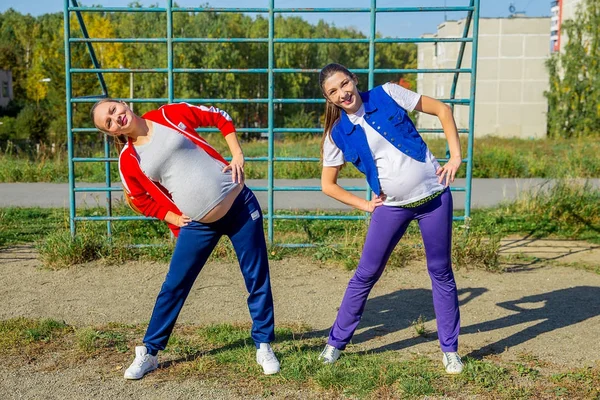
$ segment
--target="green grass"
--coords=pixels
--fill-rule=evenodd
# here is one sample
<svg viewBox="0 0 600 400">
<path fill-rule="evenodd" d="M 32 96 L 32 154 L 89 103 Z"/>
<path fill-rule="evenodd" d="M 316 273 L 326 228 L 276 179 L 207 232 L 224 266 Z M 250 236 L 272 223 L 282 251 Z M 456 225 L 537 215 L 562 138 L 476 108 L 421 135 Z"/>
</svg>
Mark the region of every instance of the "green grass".
<svg viewBox="0 0 600 400">
<path fill-rule="evenodd" d="M 565 182 L 560 182 L 548 190 L 525 194 L 516 202 L 509 203 L 493 208 L 474 211 L 473 216 L 472 230 L 476 232 L 487 232 L 495 235 L 504 236 L 512 234 L 526 234 L 533 238 L 552 237 L 585 240 L 595 243 L 600 243 L 600 190 L 592 188 L 589 184 L 576 185 Z"/>
<path fill-rule="evenodd" d="M 501 236 L 520 234 L 538 238 L 547 237 L 584 240 L 600 244 L 600 191 L 587 186 L 577 186 L 561 183 L 548 190 L 523 196 L 516 202 L 474 212 L 466 230 L 463 222 L 454 223 L 453 256 L 454 268 L 472 268 L 501 273 L 504 268 L 498 254 Z M 76 239 L 71 239 L 68 229 L 66 210 L 57 209 L 40 209 L 0 208 L 0 247 L 28 243 L 37 243 L 42 262 L 48 267 L 57 269 L 96 260 L 103 260 L 108 263 L 120 263 L 130 260 L 169 261 L 174 243 L 165 224 L 152 221 L 119 221 L 112 224 L 113 235 L 110 240 L 106 237 L 106 224 L 90 221 L 78 223 Z M 274 246 L 268 250 L 270 258 L 276 260 L 292 256 L 306 257 L 316 262 L 335 264 L 347 269 L 354 269 L 360 257 L 367 227 L 366 221 L 306 220 L 274 220 L 275 243 L 313 243 L 313 248 L 286 248 Z M 424 258 L 424 250 L 417 225 L 412 223 L 389 259 L 388 268 L 401 268 L 411 261 Z M 212 254 L 213 259 L 235 260 L 235 254 L 229 241 L 224 237 Z M 114 215 L 132 215 L 126 206 L 115 206 Z M 81 215 L 103 215 L 104 209 L 84 209 Z M 357 211 L 348 213 L 332 213 L 343 215 L 364 215 Z"/>
<path fill-rule="evenodd" d="M 50 319 L 45 319 L 35 320 L 23 318 L 16 318 L 14 319 L 4 320 L 0 321 L 0 354 L 4 354 L 17 353 L 29 347 L 33 348 L 38 346 L 42 343 L 47 343 L 58 339 L 69 333 L 71 329 L 63 322 Z"/>
<path fill-rule="evenodd" d="M 600 142 L 592 138 L 531 140 L 492 138 L 478 138 L 474 143 L 473 178 L 565 178 L 569 177 L 590 178 L 600 177 Z M 68 178 L 68 166 L 66 154 L 48 154 L 29 159 L 8 154 L 0 156 L 0 182 L 66 182 Z M 320 137 L 310 137 L 302 139 L 276 140 L 274 151 L 275 157 L 320 157 Z M 265 140 L 244 142 L 242 146 L 248 160 L 245 170 L 247 179 L 265 179 L 267 175 L 267 163 L 262 161 L 251 161 L 251 157 L 266 157 L 268 153 L 268 144 Z M 275 162 L 274 167 L 274 177 L 292 179 L 320 177 L 321 168 L 318 162 Z M 74 172 L 77 181 L 101 182 L 105 180 L 104 163 L 86 163 L 76 163 Z M 445 157 L 446 140 L 439 138 L 425 138 L 434 156 L 440 158 Z M 223 154 L 227 156 L 228 150 L 225 141 L 217 134 L 208 134 L 206 139 Z M 349 167 L 342 170 L 341 178 L 363 177 L 355 168 Z M 119 176 L 115 162 L 111 165 L 112 177 L 117 181 Z M 463 156 L 466 157 L 467 138 L 461 138 Z M 464 177 L 466 170 L 463 166 L 459 171 L 458 177 Z"/>
<path fill-rule="evenodd" d="M 249 335 L 250 325 L 217 324 L 204 326 L 180 325 L 176 327 L 165 351 L 161 353 L 162 367 L 152 373 L 152 378 L 161 381 L 189 379 L 200 380 L 219 387 L 229 387 L 246 396 L 270 395 L 282 390 L 293 391 L 302 390 L 324 398 L 346 397 L 362 399 L 443 397 L 456 398 L 475 397 L 484 399 L 507 398 L 597 398 L 600 394 L 600 367 L 569 369 L 545 363 L 530 355 L 522 355 L 517 362 L 501 362 L 497 358 L 481 359 L 465 358 L 465 371 L 459 376 L 446 375 L 439 359 L 413 355 L 407 352 L 388 351 L 372 353 L 358 351 L 354 345 L 350 345 L 335 365 L 324 365 L 317 359 L 325 338 L 312 336 L 310 327 L 301 325 L 279 325 L 273 347 L 281 363 L 281 373 L 265 377 L 255 361 L 255 347 Z M 130 363 L 134 348 L 141 340 L 145 326 L 116 324 L 75 328 L 55 321 L 45 320 L 18 319 L 0 321 L 0 352 L 9 367 L 18 367 L 18 360 L 26 353 L 33 363 L 43 363 L 46 356 L 74 369 L 92 358 L 97 359 L 104 365 L 126 365 Z M 34 339 L 28 335 L 30 329 L 43 327 L 48 333 Z M 114 369 L 107 374 L 122 374 Z"/>
</svg>

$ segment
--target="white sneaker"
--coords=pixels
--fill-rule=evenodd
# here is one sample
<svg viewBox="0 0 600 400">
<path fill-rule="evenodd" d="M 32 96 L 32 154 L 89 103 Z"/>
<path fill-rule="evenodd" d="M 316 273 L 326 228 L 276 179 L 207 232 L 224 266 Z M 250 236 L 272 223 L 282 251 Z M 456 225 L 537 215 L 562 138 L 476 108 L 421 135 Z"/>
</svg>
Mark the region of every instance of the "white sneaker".
<svg viewBox="0 0 600 400">
<path fill-rule="evenodd" d="M 256 353 L 256 360 L 258 364 L 262 366 L 265 375 L 269 375 L 277 373 L 280 371 L 280 364 L 269 343 L 260 343 L 259 347 Z"/>
<path fill-rule="evenodd" d="M 444 352 L 442 361 L 446 371 L 449 374 L 460 374 L 463 369 L 463 364 L 461 359 L 457 352 Z"/>
<path fill-rule="evenodd" d="M 318 358 L 323 361 L 324 364 L 333 364 L 340 357 L 341 351 L 333 346 L 327 344 L 324 349 L 321 353 Z"/>
<path fill-rule="evenodd" d="M 136 356 L 134 360 L 127 370 L 125 371 L 124 376 L 125 379 L 130 379 L 135 380 L 140 379 L 147 373 L 154 370 L 158 367 L 157 356 L 154 356 L 148 353 L 146 346 L 136 346 L 135 350 Z"/>
</svg>

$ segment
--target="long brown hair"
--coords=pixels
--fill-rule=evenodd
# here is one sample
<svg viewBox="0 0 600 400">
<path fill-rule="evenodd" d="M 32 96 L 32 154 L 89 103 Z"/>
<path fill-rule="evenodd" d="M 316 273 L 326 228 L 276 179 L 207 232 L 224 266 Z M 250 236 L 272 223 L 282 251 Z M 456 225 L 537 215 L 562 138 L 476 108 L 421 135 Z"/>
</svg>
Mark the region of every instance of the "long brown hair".
<svg viewBox="0 0 600 400">
<path fill-rule="evenodd" d="M 104 103 L 113 102 L 117 103 L 120 101 L 110 98 L 103 98 L 95 103 L 90 110 L 90 116 L 93 122 L 95 127 L 102 132 L 113 138 L 114 145 L 118 155 L 119 155 L 128 141 L 127 136 L 123 134 L 117 135 L 110 135 L 105 131 L 101 128 L 96 125 L 94 117 L 96 109 L 99 105 Z M 125 201 L 132 210 L 138 214 L 142 214 L 140 210 L 134 205 L 131 198 L 124 185 L 123 186 L 123 197 Z"/>
<path fill-rule="evenodd" d="M 331 135 L 331 131 L 333 127 L 339 120 L 341 116 L 341 109 L 329 101 L 328 97 L 324 90 L 324 84 L 326 80 L 336 73 L 340 72 L 357 82 L 358 80 L 355 74 L 351 72 L 343 65 L 336 63 L 330 63 L 321 69 L 319 76 L 319 83 L 322 93 L 326 100 L 324 126 L 324 131 L 321 143 L 321 161 L 323 158 L 323 149 L 324 141 Z"/>
</svg>

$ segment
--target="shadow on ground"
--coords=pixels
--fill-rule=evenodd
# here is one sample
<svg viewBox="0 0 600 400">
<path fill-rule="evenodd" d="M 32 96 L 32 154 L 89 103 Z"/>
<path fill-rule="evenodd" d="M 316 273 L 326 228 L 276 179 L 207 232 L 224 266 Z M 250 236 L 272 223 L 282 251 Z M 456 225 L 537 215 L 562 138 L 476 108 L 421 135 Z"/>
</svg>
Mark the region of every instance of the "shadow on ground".
<svg viewBox="0 0 600 400">
<path fill-rule="evenodd" d="M 525 324 L 529 325 L 515 333 L 471 352 L 468 356 L 479 358 L 487 355 L 503 353 L 506 349 L 526 342 L 542 334 L 570 326 L 600 315 L 600 287 L 578 286 L 496 303 L 498 307 L 514 312 L 513 314 L 497 319 L 461 327 L 461 334 L 471 334 L 496 330 Z M 421 316 L 430 321 L 435 319 L 431 291 L 424 289 L 408 289 L 397 291 L 388 295 L 380 296 L 369 300 L 359 327 L 362 331 L 354 336 L 352 343 L 357 344 L 409 328 Z M 433 332 L 425 336 L 417 336 L 385 345 L 368 351 L 372 353 L 405 349 L 426 342 L 437 341 L 437 334 Z M 461 306 L 477 298 L 488 290 L 484 288 L 464 288 L 459 291 L 459 302 Z M 311 335 L 327 337 L 328 329 L 310 333 Z"/>
</svg>

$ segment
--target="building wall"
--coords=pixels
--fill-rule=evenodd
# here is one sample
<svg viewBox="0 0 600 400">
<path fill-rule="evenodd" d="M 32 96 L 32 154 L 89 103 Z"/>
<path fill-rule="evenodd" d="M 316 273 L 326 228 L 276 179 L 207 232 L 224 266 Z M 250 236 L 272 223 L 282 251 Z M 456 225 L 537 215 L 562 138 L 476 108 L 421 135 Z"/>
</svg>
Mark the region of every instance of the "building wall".
<svg viewBox="0 0 600 400">
<path fill-rule="evenodd" d="M 0 107 L 6 107 L 9 102 L 13 99 L 13 90 L 12 75 L 11 71 L 4 70 L 0 70 Z"/>
<path fill-rule="evenodd" d="M 541 138 L 546 136 L 546 123 L 547 101 L 543 94 L 548 88 L 548 75 L 545 64 L 550 52 L 548 41 L 550 26 L 550 18 L 481 18 L 479 26 L 479 35 L 474 133 L 476 137 L 489 136 L 532 138 Z M 418 45 L 418 68 L 456 68 L 460 43 L 423 43 Z M 446 99 L 450 97 L 453 74 L 436 74 L 420 73 L 417 78 L 417 89 L 419 93 L 437 98 Z M 442 38 L 451 37 L 462 37 L 465 20 L 443 22 L 439 25 L 437 33 L 429 36 Z M 471 74 L 460 74 L 455 95 L 455 99 L 468 99 L 470 95 Z M 454 114 L 459 128 L 469 128 L 469 106 L 456 105 Z M 417 124 L 419 128 L 440 128 L 439 119 L 420 113 Z M 467 43 L 461 68 L 471 68 L 471 45 Z"/>
<path fill-rule="evenodd" d="M 564 47 L 568 40 L 566 33 L 561 28 L 562 24 L 566 21 L 575 17 L 576 11 L 582 0 L 552 0 L 550 4 L 551 8 L 550 8 L 552 17 L 551 38 L 551 47 L 552 51 L 563 51 Z"/>
</svg>

